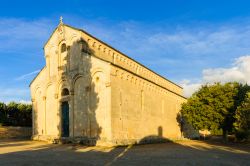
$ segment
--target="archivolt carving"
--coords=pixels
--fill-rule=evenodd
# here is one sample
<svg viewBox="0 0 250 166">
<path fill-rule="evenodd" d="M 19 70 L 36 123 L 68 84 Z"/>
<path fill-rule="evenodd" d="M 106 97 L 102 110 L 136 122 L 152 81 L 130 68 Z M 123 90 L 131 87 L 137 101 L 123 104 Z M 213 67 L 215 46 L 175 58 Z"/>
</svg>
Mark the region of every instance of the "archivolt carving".
<svg viewBox="0 0 250 166">
<path fill-rule="evenodd" d="M 68 90 L 73 89 L 71 87 L 65 79 L 61 79 L 63 80 L 59 80 L 58 83 L 57 89 L 57 93 L 61 99 L 61 95 L 62 89 L 67 88 Z"/>
</svg>

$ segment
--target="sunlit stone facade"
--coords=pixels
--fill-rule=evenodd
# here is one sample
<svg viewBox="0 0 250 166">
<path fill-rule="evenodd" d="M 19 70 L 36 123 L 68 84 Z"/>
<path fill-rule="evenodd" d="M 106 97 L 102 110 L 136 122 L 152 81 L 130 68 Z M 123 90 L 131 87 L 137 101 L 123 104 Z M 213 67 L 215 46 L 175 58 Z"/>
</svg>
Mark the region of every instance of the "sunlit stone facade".
<svg viewBox="0 0 250 166">
<path fill-rule="evenodd" d="M 151 140 L 156 138 L 173 139 L 177 139 L 181 137 L 180 127 L 177 121 L 177 115 L 181 106 L 185 99 L 182 95 L 182 88 L 179 86 L 155 73 L 149 69 L 103 42 L 84 31 L 64 24 L 61 22 L 55 30 L 45 45 L 44 50 L 46 65 L 32 82 L 30 86 L 33 106 L 33 139 L 40 140 L 52 140 L 63 139 L 89 141 L 95 143 L 126 144 Z"/>
</svg>

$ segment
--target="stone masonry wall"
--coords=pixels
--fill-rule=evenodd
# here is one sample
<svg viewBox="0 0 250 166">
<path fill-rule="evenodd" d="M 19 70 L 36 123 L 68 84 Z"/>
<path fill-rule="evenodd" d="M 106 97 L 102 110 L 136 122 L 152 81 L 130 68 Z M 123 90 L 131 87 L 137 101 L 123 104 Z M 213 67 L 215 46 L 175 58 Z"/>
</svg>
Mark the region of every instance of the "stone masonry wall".
<svg viewBox="0 0 250 166">
<path fill-rule="evenodd" d="M 30 127 L 19 127 L 5 126 L 1 126 L 0 129 L 0 139 L 5 139 L 18 138 L 22 139 L 20 138 L 31 138 L 32 132 L 32 128 Z"/>
</svg>

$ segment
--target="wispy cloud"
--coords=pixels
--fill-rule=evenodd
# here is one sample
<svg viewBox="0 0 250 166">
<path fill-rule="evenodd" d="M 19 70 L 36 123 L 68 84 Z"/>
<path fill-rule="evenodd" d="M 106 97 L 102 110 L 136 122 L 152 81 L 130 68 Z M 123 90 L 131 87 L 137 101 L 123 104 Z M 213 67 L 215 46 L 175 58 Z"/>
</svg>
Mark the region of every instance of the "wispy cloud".
<svg viewBox="0 0 250 166">
<path fill-rule="evenodd" d="M 13 52 L 24 52 L 25 50 L 26 54 L 27 54 L 32 51 L 32 52 L 36 52 L 42 47 L 41 43 L 43 43 L 49 35 L 52 29 L 53 25 L 53 24 L 50 19 L 27 20 L 24 19 L 8 18 L 0 18 L 0 53 Z"/>
<path fill-rule="evenodd" d="M 101 39 L 152 69 L 158 73 L 176 82 L 180 82 L 183 86 L 187 97 L 203 83 L 208 82 L 219 81 L 237 80 L 242 82 L 247 81 L 248 68 L 245 66 L 249 65 L 247 55 L 238 59 L 238 55 L 245 55 L 250 54 L 250 24 L 247 20 L 243 22 L 243 20 L 218 24 L 209 24 L 193 23 L 190 25 L 169 25 L 166 23 L 160 23 L 148 24 L 132 21 L 116 22 L 109 20 L 102 20 L 98 19 L 88 20 L 79 17 L 67 16 L 63 21 L 77 27 L 82 28 Z M 30 20 L 11 18 L 0 18 L 0 56 L 7 58 L 15 56 L 19 59 L 22 59 L 22 63 L 14 64 L 16 68 L 27 68 L 22 72 L 35 70 L 33 72 L 22 75 L 16 78 L 20 84 L 23 82 L 22 87 L 15 88 L 25 89 L 28 85 L 26 79 L 31 77 L 38 72 L 37 68 L 41 68 L 44 63 L 42 48 L 45 42 L 59 21 L 48 18 L 34 20 Z M 0 65 L 1 76 L 8 77 L 11 81 L 17 74 L 11 76 L 10 69 L 14 67 L 3 62 Z M 23 96 L 16 96 L 12 91 L 4 96 L 0 96 L 0 100 L 5 99 L 28 100 L 29 93 L 28 89 Z M 12 56 L 8 56 L 10 52 Z M 196 78 L 195 82 L 192 78 Z M 33 65 L 27 65 L 28 63 Z"/>
<path fill-rule="evenodd" d="M 84 22 L 84 24 L 75 23 L 75 26 L 82 27 L 91 33 L 124 52 L 133 58 L 139 61 L 166 77 L 170 79 L 178 82 L 184 78 L 191 78 L 200 76 L 203 69 L 206 68 L 212 68 L 225 67 L 229 66 L 233 59 L 237 58 L 240 55 L 249 54 L 250 50 L 250 37 L 250 24 L 248 19 L 238 21 L 236 21 L 219 24 L 208 24 L 194 23 L 190 25 L 179 25 L 173 26 L 162 23 L 157 23 L 150 25 L 146 25 L 140 22 L 130 21 L 113 24 L 103 22 L 87 21 L 78 21 L 80 22 Z"/>
<path fill-rule="evenodd" d="M 34 75 L 40 72 L 40 70 L 36 70 L 36 71 L 31 72 L 20 76 L 14 79 L 20 81 L 21 80 L 25 80 L 23 79 L 29 78 Z"/>
<path fill-rule="evenodd" d="M 224 83 L 234 81 L 240 82 L 244 84 L 246 84 L 244 83 L 250 84 L 250 55 L 246 55 L 240 57 L 236 59 L 235 60 L 231 67 L 227 68 L 216 68 L 204 69 L 202 73 L 203 75 L 201 80 L 197 82 L 192 82 L 189 80 L 183 80 L 181 83 L 184 89 L 184 95 L 187 97 L 191 96 L 194 92 L 200 88 L 202 84 L 209 83 L 219 82 Z"/>
</svg>

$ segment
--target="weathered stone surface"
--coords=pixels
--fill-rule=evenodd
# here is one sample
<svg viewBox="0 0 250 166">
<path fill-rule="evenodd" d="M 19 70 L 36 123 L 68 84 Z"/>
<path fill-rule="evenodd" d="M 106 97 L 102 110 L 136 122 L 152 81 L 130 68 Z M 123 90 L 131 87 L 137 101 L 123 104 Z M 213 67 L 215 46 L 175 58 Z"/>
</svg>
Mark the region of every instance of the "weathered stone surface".
<svg viewBox="0 0 250 166">
<path fill-rule="evenodd" d="M 69 106 L 69 139 L 95 140 L 99 143 L 124 144 L 139 142 L 146 138 L 155 137 L 171 139 L 177 139 L 181 137 L 179 126 L 176 119 L 181 106 L 185 99 L 182 95 L 182 88 L 157 74 L 113 48 L 82 30 L 60 23 L 44 47 L 46 65 L 32 82 L 30 86 L 33 105 L 33 139 L 46 140 L 60 139 L 62 135 L 62 102 L 68 102 Z"/>
</svg>

